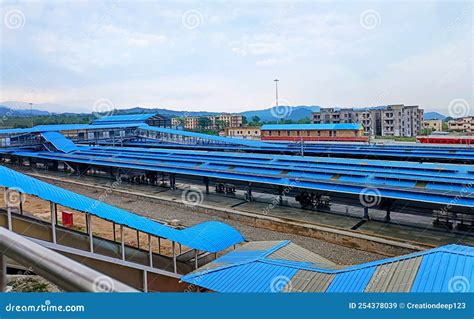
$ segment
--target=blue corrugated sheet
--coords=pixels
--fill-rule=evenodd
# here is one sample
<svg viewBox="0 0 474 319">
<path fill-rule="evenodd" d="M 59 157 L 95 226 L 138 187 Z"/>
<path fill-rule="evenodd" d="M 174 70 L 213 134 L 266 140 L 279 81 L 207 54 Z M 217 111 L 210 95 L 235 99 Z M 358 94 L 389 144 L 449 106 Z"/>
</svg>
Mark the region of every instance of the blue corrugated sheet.
<svg viewBox="0 0 474 319">
<path fill-rule="evenodd" d="M 473 292 L 474 272 L 474 248 L 460 245 L 449 245 L 434 249 L 402 256 L 380 260 L 340 269 L 333 269 L 321 268 L 311 263 L 291 260 L 277 260 L 266 258 L 271 254 L 287 244 L 285 240 L 265 252 L 257 251 L 253 254 L 247 250 L 239 252 L 239 250 L 229 253 L 230 257 L 224 256 L 214 261 L 207 269 L 205 265 L 192 274 L 184 276 L 181 280 L 218 292 L 262 292 L 277 291 L 282 291 L 285 285 L 273 285 L 276 280 L 286 280 L 291 288 L 291 280 L 298 271 L 303 270 L 334 276 L 325 292 L 364 292 L 369 284 L 378 266 L 394 263 L 418 257 L 422 257 L 422 262 L 417 272 L 411 291 L 416 292 Z M 385 277 L 390 273 L 383 273 Z"/>
<path fill-rule="evenodd" d="M 357 123 L 343 123 L 341 124 L 266 124 L 261 127 L 261 130 L 318 130 L 359 130 L 363 128 L 361 124 Z"/>
<path fill-rule="evenodd" d="M 366 268 L 359 269 L 352 271 L 348 271 L 337 274 L 335 278 L 325 292 L 364 292 L 364 291 L 376 269 L 376 267 L 368 267 Z"/>
<path fill-rule="evenodd" d="M 66 190 L 20 173 L 0 165 L 0 185 L 4 187 L 15 188 L 23 193 L 33 195 L 48 201 L 54 202 L 66 207 L 91 214 L 109 221 L 135 229 L 156 236 L 168 239 L 180 243 L 185 246 L 196 249 L 209 252 L 218 252 L 223 250 L 244 240 L 242 236 L 237 230 L 226 224 L 219 222 L 206 222 L 182 230 L 178 230 L 124 210 L 70 191 Z"/>
<path fill-rule="evenodd" d="M 106 166 L 181 174 L 191 176 L 209 177 L 282 186 L 294 186 L 296 182 L 300 188 L 359 195 L 366 186 L 376 187 L 381 198 L 387 198 L 423 202 L 431 204 L 474 207 L 474 198 L 465 192 L 465 185 L 474 181 L 474 174 L 470 171 L 470 166 L 464 165 L 436 164 L 418 164 L 398 162 L 340 159 L 330 159 L 269 155 L 201 152 L 172 150 L 152 150 L 117 148 L 93 148 L 89 150 L 81 150 L 71 155 L 57 152 L 15 152 L 14 155 L 37 158 L 66 161 L 91 165 Z M 423 182 L 424 187 L 417 187 L 417 182 Z M 332 179 L 337 174 L 337 180 Z"/>
<path fill-rule="evenodd" d="M 73 152 L 78 150 L 78 147 L 70 140 L 60 133 L 58 132 L 43 132 L 42 135 L 46 141 L 50 142 L 56 149 L 62 152 L 67 153 Z"/>
<path fill-rule="evenodd" d="M 474 292 L 474 248 L 470 247 L 455 245 L 445 246 L 446 249 L 424 256 L 412 288 L 412 292 Z M 465 257 L 470 255 L 470 259 Z"/>
<path fill-rule="evenodd" d="M 151 113 L 152 114 L 148 113 L 149 114 L 137 114 L 121 115 L 117 115 L 107 116 L 100 118 L 96 119 L 92 124 L 95 125 L 99 125 L 111 123 L 143 123 L 148 119 L 156 115 L 157 114 Z"/>
<path fill-rule="evenodd" d="M 120 129 L 136 127 L 141 124 L 115 124 L 96 126 L 98 125 L 80 124 L 60 124 L 56 125 L 39 125 L 32 128 L 16 129 L 4 129 L 0 130 L 0 134 L 23 134 L 34 133 L 67 131 L 69 130 L 73 131 L 74 130 L 87 130 L 110 129 Z"/>
<path fill-rule="evenodd" d="M 249 140 L 234 138 L 224 137 L 199 133 L 191 132 L 187 131 L 164 128 L 157 127 L 145 125 L 139 127 L 140 129 L 162 133 L 170 134 L 178 136 L 183 136 L 196 138 L 228 144 L 238 145 L 255 146 L 279 146 L 277 145 L 264 142 Z"/>
</svg>

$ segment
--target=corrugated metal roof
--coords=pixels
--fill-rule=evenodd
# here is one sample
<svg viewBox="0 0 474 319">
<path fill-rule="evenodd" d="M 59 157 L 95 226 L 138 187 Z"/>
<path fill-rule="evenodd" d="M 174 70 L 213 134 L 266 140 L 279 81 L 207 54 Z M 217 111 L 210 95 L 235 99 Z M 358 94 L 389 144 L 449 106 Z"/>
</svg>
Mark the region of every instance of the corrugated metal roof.
<svg viewBox="0 0 474 319">
<path fill-rule="evenodd" d="M 326 291 L 327 292 L 363 292 L 375 271 L 376 267 L 369 267 L 350 271 L 345 271 L 337 274 L 336 278 L 333 280 Z"/>
<path fill-rule="evenodd" d="M 361 124 L 357 123 L 342 123 L 340 124 L 266 124 L 261 127 L 261 130 L 318 130 L 359 130 L 363 128 Z"/>
<path fill-rule="evenodd" d="M 225 271 L 212 271 L 205 274 L 194 274 L 193 284 L 218 292 L 231 292 L 248 293 L 257 292 L 261 293 L 270 292 L 280 292 L 287 284 L 292 277 L 297 273 L 298 269 L 282 266 L 278 266 L 260 262 L 254 262 L 241 265 L 237 267 L 227 267 Z"/>
<path fill-rule="evenodd" d="M 138 169 L 195 176 L 217 178 L 282 186 L 295 186 L 296 182 L 300 188 L 339 193 L 359 195 L 369 186 L 377 188 L 379 197 L 414 202 L 422 202 L 436 206 L 449 204 L 457 209 L 462 206 L 470 208 L 474 206 L 474 195 L 465 194 L 465 184 L 474 180 L 474 176 L 468 165 L 436 164 L 422 164 L 376 161 L 358 161 L 346 159 L 323 159 L 319 158 L 269 155 L 246 154 L 218 152 L 201 152 L 173 150 L 158 150 L 94 147 L 69 154 L 54 152 L 20 151 L 13 154 L 20 156 L 67 161 L 77 163 L 132 169 Z M 421 190 L 413 186 L 420 180 L 429 181 L 426 188 Z M 330 180 L 336 171 L 341 177 L 336 181 Z"/>
<path fill-rule="evenodd" d="M 325 292 L 336 276 L 333 274 L 328 274 L 305 270 L 299 270 L 291 280 L 283 289 L 283 291 L 288 292 Z"/>
<path fill-rule="evenodd" d="M 293 261 L 308 262 L 313 264 L 317 267 L 325 267 L 329 268 L 333 267 L 337 267 L 337 265 L 323 257 L 312 252 L 306 249 L 291 242 L 283 247 L 279 249 L 267 256 L 267 258 L 272 259 L 277 259 Z"/>
<path fill-rule="evenodd" d="M 455 247 L 454 252 L 442 252 L 434 253 L 424 256 L 411 291 L 414 292 L 474 292 L 474 254 L 471 247 Z M 466 258 L 465 254 L 469 254 L 470 258 Z"/>
<path fill-rule="evenodd" d="M 241 145 L 252 146 L 279 146 L 276 144 L 272 144 L 264 142 L 235 138 L 224 137 L 192 132 L 188 131 L 171 129 L 151 126 L 145 125 L 138 127 L 143 130 L 153 131 L 156 132 L 176 135 L 181 136 L 191 137 L 214 141 L 227 144 Z"/>
<path fill-rule="evenodd" d="M 414 280 L 419 268 L 422 259 L 419 255 L 418 257 L 408 259 L 394 262 L 378 266 L 371 280 L 367 286 L 364 292 L 408 292 L 410 291 Z"/>
<path fill-rule="evenodd" d="M 206 222 L 181 230 L 175 229 L 127 211 L 64 189 L 14 171 L 3 166 L 0 166 L 0 185 L 9 188 L 15 188 L 23 193 L 33 195 L 69 208 L 88 213 L 113 222 L 157 236 L 178 242 L 185 246 L 196 249 L 209 252 L 218 252 L 223 250 L 244 240 L 242 236 L 237 230 L 226 224 L 219 222 Z"/>
<path fill-rule="evenodd" d="M 58 132 L 43 132 L 41 135 L 43 136 L 45 140 L 49 142 L 58 150 L 67 153 L 73 152 L 78 150 L 78 147 L 70 140 L 65 137 L 65 136 Z"/>
<path fill-rule="evenodd" d="M 117 124 L 103 125 L 97 126 L 99 125 L 79 124 L 59 124 L 57 125 L 39 125 L 32 128 L 16 129 L 6 129 L 0 130 L 0 134 L 25 134 L 32 133 L 51 132 L 55 131 L 57 132 L 61 131 L 88 130 L 111 129 L 116 129 L 136 127 L 140 124 Z"/>
<path fill-rule="evenodd" d="M 270 291 L 307 291 L 346 292 L 438 292 L 451 291 L 462 292 L 473 291 L 470 283 L 474 281 L 474 248 L 460 245 L 450 245 L 418 253 L 366 263 L 341 269 L 332 269 L 315 267 L 303 254 L 303 260 L 299 261 L 268 258 L 273 255 L 284 256 L 277 251 L 290 247 L 289 242 L 281 242 L 263 253 L 260 251 L 250 256 L 247 249 L 240 260 L 238 250 L 226 261 L 233 261 L 206 271 L 204 267 L 191 274 L 183 277 L 181 280 L 201 286 L 205 282 L 202 287 L 219 292 L 263 292 L 268 291 L 268 282 L 279 283 L 271 285 L 274 289 Z M 216 264 L 220 262 L 224 256 L 216 260 Z M 289 254 L 290 259 L 297 255 Z"/>
<path fill-rule="evenodd" d="M 104 117 L 94 120 L 92 124 L 96 125 L 99 124 L 114 123 L 118 122 L 125 123 L 145 122 L 148 119 L 156 115 L 156 113 L 148 113 L 144 114 L 138 114 L 118 115 L 104 116 Z"/>
</svg>

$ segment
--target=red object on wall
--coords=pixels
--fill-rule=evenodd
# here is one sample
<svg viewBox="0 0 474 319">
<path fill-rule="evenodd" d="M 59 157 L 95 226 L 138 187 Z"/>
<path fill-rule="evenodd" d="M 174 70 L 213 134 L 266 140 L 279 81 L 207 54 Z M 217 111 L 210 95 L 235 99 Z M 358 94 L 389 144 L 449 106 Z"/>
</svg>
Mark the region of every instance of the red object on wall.
<svg viewBox="0 0 474 319">
<path fill-rule="evenodd" d="M 74 226 L 73 219 L 73 213 L 70 212 L 62 211 L 62 220 L 63 226 L 70 228 L 71 228 Z"/>
<path fill-rule="evenodd" d="M 437 137 L 433 137 L 427 136 L 429 137 L 417 137 L 417 139 L 420 143 L 433 144 L 459 144 L 474 145 L 474 138 L 468 137 L 445 137 L 441 136 Z"/>
</svg>

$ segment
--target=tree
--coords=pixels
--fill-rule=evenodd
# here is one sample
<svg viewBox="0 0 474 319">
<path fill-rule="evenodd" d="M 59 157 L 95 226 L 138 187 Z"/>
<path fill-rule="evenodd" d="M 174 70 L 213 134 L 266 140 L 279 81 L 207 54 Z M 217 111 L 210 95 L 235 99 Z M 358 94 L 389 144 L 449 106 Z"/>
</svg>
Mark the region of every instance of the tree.
<svg viewBox="0 0 474 319">
<path fill-rule="evenodd" d="M 226 121 L 220 120 L 216 120 L 216 128 L 219 130 L 221 130 L 225 128 L 226 127 L 228 127 L 228 123 Z"/>
<path fill-rule="evenodd" d="M 260 124 L 261 118 L 258 116 L 253 116 L 252 119 L 252 123 L 258 124 L 259 122 Z"/>
<path fill-rule="evenodd" d="M 205 117 L 200 117 L 198 121 L 198 124 L 199 128 L 203 129 L 210 128 L 212 126 L 212 122 L 209 118 Z"/>
</svg>

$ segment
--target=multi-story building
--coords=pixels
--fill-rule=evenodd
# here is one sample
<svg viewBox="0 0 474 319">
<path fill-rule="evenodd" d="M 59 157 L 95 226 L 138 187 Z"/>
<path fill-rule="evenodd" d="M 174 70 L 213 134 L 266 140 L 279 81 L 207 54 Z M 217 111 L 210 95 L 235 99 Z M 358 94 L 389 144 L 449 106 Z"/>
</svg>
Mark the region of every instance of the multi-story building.
<svg viewBox="0 0 474 319">
<path fill-rule="evenodd" d="M 423 128 L 429 130 L 439 132 L 443 131 L 443 124 L 442 120 L 434 119 L 430 120 L 424 120 L 423 123 Z"/>
<path fill-rule="evenodd" d="M 363 135 L 364 131 L 362 125 L 358 123 L 353 123 L 345 124 L 337 123 L 335 124 L 266 124 L 261 127 L 261 139 L 269 141 L 305 141 L 309 142 L 324 141 L 364 142 L 368 141 L 368 137 Z"/>
<path fill-rule="evenodd" d="M 243 115 L 223 114 L 212 116 L 189 116 L 182 118 L 172 118 L 172 125 L 175 127 L 182 126 L 186 129 L 192 130 L 201 128 L 208 129 L 222 129 L 226 127 L 241 127 L 243 124 Z M 205 125 L 203 128 L 203 123 Z"/>
<path fill-rule="evenodd" d="M 448 121 L 448 127 L 449 131 L 454 132 L 466 133 L 470 134 L 474 133 L 474 116 L 470 116 L 461 118 L 455 119 L 453 119 Z"/>
<path fill-rule="evenodd" d="M 261 137 L 261 131 L 260 127 L 226 127 L 225 130 L 225 136 L 230 137 L 240 138 L 247 139 L 260 139 Z"/>
<path fill-rule="evenodd" d="M 313 113 L 313 123 L 318 124 L 358 123 L 362 124 L 365 134 L 387 136 L 415 136 L 421 133 L 423 117 L 423 110 L 416 106 L 407 106 L 400 104 L 369 108 L 323 108 L 318 112 Z"/>
</svg>

